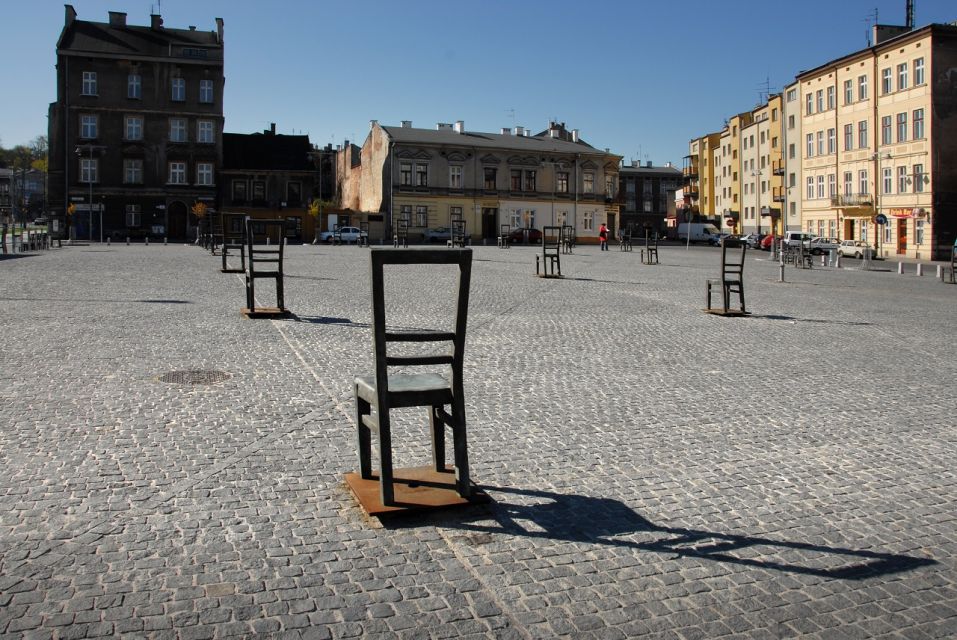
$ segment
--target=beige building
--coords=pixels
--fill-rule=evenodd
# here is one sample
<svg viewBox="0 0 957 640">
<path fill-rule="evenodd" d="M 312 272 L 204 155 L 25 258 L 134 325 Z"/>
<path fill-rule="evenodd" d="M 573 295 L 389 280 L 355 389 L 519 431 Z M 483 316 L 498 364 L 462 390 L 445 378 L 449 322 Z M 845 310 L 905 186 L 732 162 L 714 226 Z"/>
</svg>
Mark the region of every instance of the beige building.
<svg viewBox="0 0 957 640">
<path fill-rule="evenodd" d="M 427 228 L 448 227 L 452 219 L 462 219 L 472 240 L 494 240 L 504 223 L 513 228 L 541 228 L 552 225 L 573 225 L 580 240 L 597 242 L 598 227 L 604 222 L 617 230 L 619 207 L 617 194 L 621 156 L 594 148 L 582 140 L 577 130 L 566 130 L 564 123 L 551 122 L 546 130 L 533 135 L 522 127 L 491 133 L 466 131 L 462 120 L 452 124 L 438 123 L 434 129 L 414 128 L 409 120 L 398 126 L 384 126 L 373 120 L 369 134 L 361 148 L 346 144 L 337 161 L 337 189 L 342 207 L 382 216 L 387 232 L 400 220 L 408 221 L 411 239 L 420 239 Z"/>
<path fill-rule="evenodd" d="M 720 133 L 712 133 L 689 141 L 689 154 L 684 157 L 684 165 L 682 169 L 683 179 L 683 188 L 685 199 L 684 206 L 690 206 L 692 213 L 696 216 L 712 219 L 716 217 L 715 198 L 715 191 L 716 179 L 713 152 L 720 146 Z"/>
<path fill-rule="evenodd" d="M 830 62 L 796 77 L 800 90 L 803 182 L 801 199 L 802 229 L 821 236 L 861 240 L 877 248 L 881 256 L 948 259 L 957 230 L 957 107 L 957 26 L 932 25 L 904 33 L 882 27 L 874 29 L 876 45 Z"/>
<path fill-rule="evenodd" d="M 783 185 L 773 192 L 773 200 L 779 203 L 784 216 L 781 231 L 801 229 L 801 208 L 802 162 L 801 147 L 802 139 L 801 132 L 802 118 L 800 94 L 800 86 L 797 81 L 785 86 L 782 105 L 783 113 L 782 141 Z"/>
</svg>

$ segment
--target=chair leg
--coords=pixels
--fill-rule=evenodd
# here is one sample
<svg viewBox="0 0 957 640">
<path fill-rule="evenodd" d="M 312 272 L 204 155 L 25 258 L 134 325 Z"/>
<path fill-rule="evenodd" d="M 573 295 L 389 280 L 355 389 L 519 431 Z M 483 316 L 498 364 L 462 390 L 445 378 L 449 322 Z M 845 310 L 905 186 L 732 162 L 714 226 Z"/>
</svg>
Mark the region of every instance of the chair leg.
<svg viewBox="0 0 957 640">
<path fill-rule="evenodd" d="M 437 417 L 438 412 L 442 407 L 432 406 L 429 411 L 430 415 L 430 424 L 432 443 L 433 463 L 435 471 L 444 471 L 445 467 L 445 423 Z"/>
<path fill-rule="evenodd" d="M 371 466 L 371 429 L 363 423 L 363 416 L 370 415 L 371 411 L 370 403 L 360 398 L 356 387 L 356 392 L 355 396 L 357 413 L 357 446 L 359 459 L 360 475 L 361 479 L 371 479 L 372 475 Z"/>
<path fill-rule="evenodd" d="M 280 311 L 285 311 L 284 298 L 284 286 L 283 277 L 281 273 L 276 279 L 277 304 Z"/>
<path fill-rule="evenodd" d="M 394 504 L 393 470 L 391 444 L 391 430 L 389 413 L 380 406 L 378 414 L 379 424 L 380 470 L 379 478 L 380 490 L 380 497 L 382 504 L 387 506 Z"/>
<path fill-rule="evenodd" d="M 707 281 L 707 291 L 706 295 L 707 307 L 705 307 L 709 310 L 713 307 L 711 306 L 712 294 L 712 283 Z"/>
<path fill-rule="evenodd" d="M 460 496 L 468 498 L 471 494 L 471 488 L 467 447 L 466 417 L 464 403 L 460 396 L 453 401 L 452 407 L 454 424 L 453 429 L 453 436 L 454 458 L 457 489 Z"/>
<path fill-rule="evenodd" d="M 745 300 L 743 286 L 743 282 L 738 284 L 738 290 L 740 306 L 741 313 L 746 313 L 745 304 Z"/>
<path fill-rule="evenodd" d="M 247 307 L 251 312 L 254 308 L 254 290 L 253 279 L 247 272 L 246 279 L 246 289 Z"/>
<path fill-rule="evenodd" d="M 728 313 L 730 305 L 730 287 L 726 284 L 722 287 L 723 291 L 723 309 L 724 313 Z"/>
</svg>

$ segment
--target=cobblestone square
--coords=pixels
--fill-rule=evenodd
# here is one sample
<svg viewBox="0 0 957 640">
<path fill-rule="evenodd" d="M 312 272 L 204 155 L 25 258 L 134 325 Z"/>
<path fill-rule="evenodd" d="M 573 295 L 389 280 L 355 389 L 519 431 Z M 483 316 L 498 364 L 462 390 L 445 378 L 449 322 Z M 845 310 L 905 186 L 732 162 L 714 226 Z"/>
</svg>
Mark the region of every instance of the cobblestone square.
<svg viewBox="0 0 957 640">
<path fill-rule="evenodd" d="M 5 638 L 153 637 L 426 638 L 952 638 L 957 636 L 957 403 L 955 399 L 957 286 L 878 262 L 875 270 L 788 267 L 784 284 L 766 252 L 749 254 L 744 272 L 750 318 L 705 315 L 705 279 L 717 275 L 718 249 L 663 245 L 658 266 L 641 265 L 638 254 L 582 246 L 561 260 L 564 279 L 535 278 L 533 248 L 475 247 L 466 360 L 466 395 L 472 476 L 494 500 L 489 506 L 385 523 L 365 517 L 342 480 L 357 467 L 352 377 L 372 371 L 368 253 L 354 246 L 292 246 L 287 248 L 285 295 L 292 319 L 246 320 L 242 275 L 219 273 L 220 259 L 193 245 L 71 246 L 0 261 L 0 469 L 0 634 Z M 426 268 L 410 267 L 387 280 L 390 299 L 403 326 L 426 327 L 450 306 L 445 279 Z M 393 422 L 396 466 L 418 466 L 430 460 L 425 410 L 409 410 Z M 219 381 L 204 382 L 166 373 L 219 371 Z M 267 286 L 259 294 L 264 305 L 275 301 Z"/>
</svg>

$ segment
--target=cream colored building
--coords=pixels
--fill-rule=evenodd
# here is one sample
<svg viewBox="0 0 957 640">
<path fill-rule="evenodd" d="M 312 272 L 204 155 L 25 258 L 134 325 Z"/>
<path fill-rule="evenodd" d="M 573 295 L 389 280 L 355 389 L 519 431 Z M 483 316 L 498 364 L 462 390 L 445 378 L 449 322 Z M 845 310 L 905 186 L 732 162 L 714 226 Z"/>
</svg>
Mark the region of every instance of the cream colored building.
<svg viewBox="0 0 957 640">
<path fill-rule="evenodd" d="M 801 199 L 802 229 L 818 235 L 866 241 L 885 257 L 902 256 L 927 259 L 949 259 L 957 227 L 957 26 L 932 25 L 881 40 L 882 29 L 875 30 L 876 45 L 843 57 L 799 75 L 801 115 L 802 192 Z"/>
<path fill-rule="evenodd" d="M 346 146 L 336 164 L 341 207 L 381 215 L 387 232 L 402 219 L 408 221 L 411 239 L 420 239 L 427 228 L 448 227 L 452 219 L 462 219 L 472 240 L 494 241 L 504 223 L 515 229 L 567 224 L 575 227 L 579 240 L 597 242 L 598 228 L 603 222 L 617 230 L 619 207 L 617 196 L 619 165 L 622 157 L 593 147 L 582 140 L 577 130 L 566 130 L 564 123 L 551 122 L 546 130 L 533 135 L 522 127 L 489 133 L 467 131 L 462 120 L 452 124 L 438 123 L 434 129 L 414 128 L 408 120 L 397 126 L 384 126 L 373 120 L 370 132 L 361 148 Z"/>
<path fill-rule="evenodd" d="M 795 82 L 786 86 L 783 93 L 782 159 L 784 170 L 784 183 L 773 195 L 774 202 L 779 202 L 784 216 L 782 231 L 801 229 L 801 216 L 802 160 L 801 149 L 802 137 L 801 133 L 802 118 L 800 94 L 800 84 Z"/>
<path fill-rule="evenodd" d="M 684 181 L 683 186 L 685 197 L 685 205 L 690 206 L 693 214 L 705 218 L 714 219 L 716 215 L 715 198 L 715 187 L 716 183 L 715 168 L 713 157 L 714 150 L 719 148 L 720 140 L 720 133 L 712 133 L 693 139 L 689 143 L 689 154 L 685 156 L 682 172 Z"/>
</svg>

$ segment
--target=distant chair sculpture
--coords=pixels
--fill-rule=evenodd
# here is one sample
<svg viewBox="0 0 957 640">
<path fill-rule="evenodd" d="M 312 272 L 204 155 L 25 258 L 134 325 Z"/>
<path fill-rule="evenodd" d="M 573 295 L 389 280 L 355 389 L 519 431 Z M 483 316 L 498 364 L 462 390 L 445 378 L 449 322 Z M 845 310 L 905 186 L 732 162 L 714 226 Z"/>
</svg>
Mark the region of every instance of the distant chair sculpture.
<svg viewBox="0 0 957 640">
<path fill-rule="evenodd" d="M 370 247 L 369 238 L 369 222 L 360 222 L 359 225 L 360 232 L 359 236 L 357 240 L 357 247 Z"/>
<path fill-rule="evenodd" d="M 746 243 L 741 243 L 739 253 L 735 250 L 732 255 L 728 245 L 722 240 L 721 247 L 721 273 L 720 278 L 707 280 L 707 312 L 718 315 L 733 316 L 747 315 L 744 291 L 743 270 L 747 248 Z M 721 308 L 712 308 L 712 294 L 714 288 L 720 289 L 722 304 Z M 739 299 L 739 306 L 736 310 L 731 308 L 731 296 L 735 292 Z"/>
<path fill-rule="evenodd" d="M 346 474 L 346 479 L 367 512 L 372 513 L 417 506 L 447 506 L 451 504 L 465 504 L 484 496 L 470 481 L 467 445 L 463 368 L 472 256 L 471 249 L 438 250 L 434 249 L 415 249 L 400 252 L 387 249 L 372 249 L 371 256 L 373 338 L 375 374 L 356 377 L 354 383 L 358 437 L 359 473 Z M 432 329 L 398 330 L 387 322 L 387 306 L 385 296 L 385 267 L 391 265 L 427 265 L 458 267 L 458 283 L 453 330 Z M 391 415 L 392 410 L 412 407 L 428 407 L 432 446 L 432 464 L 427 468 L 393 469 Z M 454 469 L 446 467 L 445 427 L 452 430 Z M 379 473 L 377 478 L 372 471 L 372 434 L 379 434 Z M 395 343 L 405 344 L 404 354 L 414 347 L 427 348 L 427 352 L 413 355 L 394 355 L 390 350 Z M 448 366 L 448 375 L 434 372 L 412 373 L 407 370 L 422 366 Z M 438 342 L 452 343 L 448 351 L 438 354 L 432 346 Z M 402 373 L 389 373 L 389 367 L 401 367 L 407 371 Z"/>
<path fill-rule="evenodd" d="M 558 278 L 562 277 L 561 271 L 560 258 L 562 247 L 562 227 L 556 226 L 544 226 L 542 233 L 542 256 L 536 256 L 536 275 L 541 277 L 552 278 Z"/>
<path fill-rule="evenodd" d="M 498 248 L 510 248 L 510 225 L 506 224 L 502 224 L 500 227 L 500 232 L 497 238 L 497 244 Z"/>
<path fill-rule="evenodd" d="M 395 248 L 401 247 L 408 248 L 408 234 L 409 224 L 408 220 L 400 219 L 395 228 L 393 239 Z"/>
<path fill-rule="evenodd" d="M 657 233 L 652 239 L 650 231 L 646 230 L 644 247 L 641 251 L 641 258 L 643 263 L 647 265 L 652 265 L 659 264 L 658 253 L 658 240 Z"/>
<path fill-rule="evenodd" d="M 213 213 L 207 213 L 206 218 L 209 225 L 209 230 L 208 249 L 215 256 L 217 248 L 221 247 L 224 239 L 224 233 L 222 217 Z"/>
<path fill-rule="evenodd" d="M 450 237 L 447 246 L 453 248 L 457 247 L 461 248 L 465 248 L 468 240 L 466 229 L 466 221 L 461 219 L 454 219 L 450 221 Z"/>
<path fill-rule="evenodd" d="M 620 229 L 619 244 L 620 251 L 633 251 L 633 246 L 632 242 L 633 232 L 631 225 Z"/>
<path fill-rule="evenodd" d="M 283 263 L 286 221 L 282 219 L 266 220 L 253 220 L 247 216 L 245 223 L 245 234 L 247 255 L 245 277 L 247 306 L 241 312 L 248 317 L 281 317 L 289 314 L 284 304 L 284 284 Z M 277 299 L 277 307 L 257 307 L 255 297 L 255 282 L 260 279 L 274 279 Z M 272 238 L 271 231 L 275 231 L 276 244 L 257 245 L 254 225 L 261 227 L 267 241 Z"/>
<path fill-rule="evenodd" d="M 343 225 L 337 224 L 333 224 L 332 243 L 334 245 L 339 245 L 343 243 L 342 236 L 342 229 Z"/>
<path fill-rule="evenodd" d="M 563 224 L 561 228 L 561 241 L 562 253 L 572 254 L 577 240 L 574 226 Z"/>
<path fill-rule="evenodd" d="M 223 237 L 221 249 L 222 266 L 221 273 L 245 273 L 246 264 L 245 215 L 241 213 L 221 213 L 221 224 L 223 231 Z M 240 267 L 228 267 L 227 258 L 237 252 L 240 258 Z"/>
</svg>

